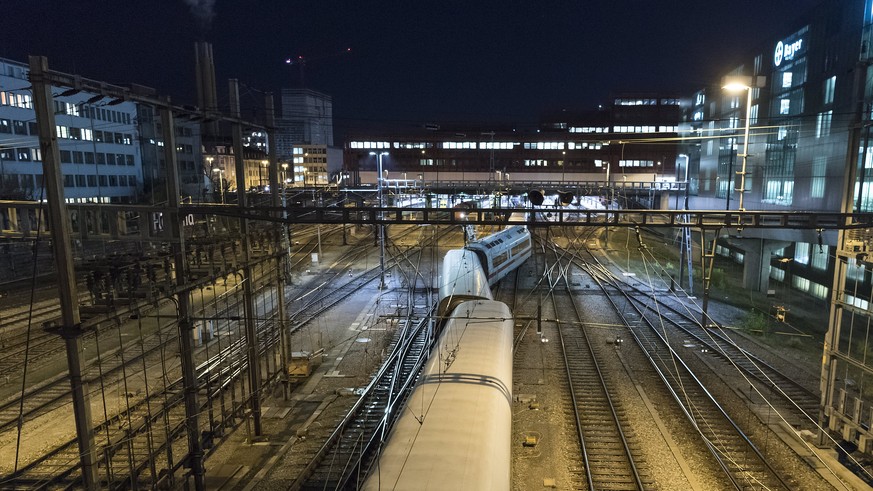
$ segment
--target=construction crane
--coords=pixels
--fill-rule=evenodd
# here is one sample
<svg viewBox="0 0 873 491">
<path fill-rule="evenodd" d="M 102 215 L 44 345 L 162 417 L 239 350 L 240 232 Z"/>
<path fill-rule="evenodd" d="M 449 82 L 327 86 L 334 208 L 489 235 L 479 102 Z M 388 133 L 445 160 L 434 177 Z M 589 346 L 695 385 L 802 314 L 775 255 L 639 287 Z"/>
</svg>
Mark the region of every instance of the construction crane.
<svg viewBox="0 0 873 491">
<path fill-rule="evenodd" d="M 305 68 L 308 62 L 344 55 L 351 52 L 351 48 L 347 48 L 341 51 L 325 55 L 314 57 L 307 57 L 300 55 L 286 59 L 285 62 L 288 65 L 294 65 L 299 67 L 300 77 L 300 87 L 305 89 Z"/>
</svg>

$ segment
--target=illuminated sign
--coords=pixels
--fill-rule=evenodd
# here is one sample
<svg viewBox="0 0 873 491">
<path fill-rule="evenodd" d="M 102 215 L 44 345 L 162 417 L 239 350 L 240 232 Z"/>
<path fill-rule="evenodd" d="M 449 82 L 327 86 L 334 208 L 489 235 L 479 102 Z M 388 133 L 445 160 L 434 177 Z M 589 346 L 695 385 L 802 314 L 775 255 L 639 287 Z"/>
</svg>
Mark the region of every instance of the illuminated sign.
<svg viewBox="0 0 873 491">
<path fill-rule="evenodd" d="M 774 52 L 774 63 L 777 67 L 781 65 L 783 61 L 790 61 L 801 54 L 801 50 L 805 47 L 803 42 L 803 38 L 800 38 L 793 41 L 779 41 L 776 45 Z"/>
</svg>

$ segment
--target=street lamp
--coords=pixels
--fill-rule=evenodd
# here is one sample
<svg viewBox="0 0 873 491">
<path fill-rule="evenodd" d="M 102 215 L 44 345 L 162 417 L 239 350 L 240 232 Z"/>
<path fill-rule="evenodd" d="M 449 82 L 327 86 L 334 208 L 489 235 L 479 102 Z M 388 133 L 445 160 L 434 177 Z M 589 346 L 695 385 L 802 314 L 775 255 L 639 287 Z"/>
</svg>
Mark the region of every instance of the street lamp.
<svg viewBox="0 0 873 491">
<path fill-rule="evenodd" d="M 384 207 L 383 192 L 383 181 L 382 177 L 383 169 L 382 158 L 384 155 L 388 155 L 388 152 L 371 152 L 368 154 L 377 156 L 377 188 L 379 204 L 380 209 Z M 380 289 L 385 289 L 385 268 L 384 264 L 385 246 L 385 233 L 384 224 L 380 222 Z M 380 218 L 382 216 L 380 211 Z"/>
<path fill-rule="evenodd" d="M 737 173 L 740 177 L 740 186 L 735 190 L 739 192 L 739 211 L 745 211 L 743 201 L 745 190 L 745 179 L 747 163 L 750 128 L 752 93 L 752 88 L 757 88 L 765 86 L 765 77 L 737 76 L 725 78 L 723 88 L 730 92 L 737 92 L 746 91 L 747 95 L 744 135 L 744 143 L 742 157 L 741 170 Z"/>
<path fill-rule="evenodd" d="M 224 180 L 223 179 L 223 170 L 220 168 L 213 168 L 212 171 L 214 172 L 218 172 L 219 176 L 219 180 L 218 182 L 220 190 L 221 204 L 225 204 Z M 211 157 L 206 159 L 211 163 L 212 159 Z"/>
</svg>

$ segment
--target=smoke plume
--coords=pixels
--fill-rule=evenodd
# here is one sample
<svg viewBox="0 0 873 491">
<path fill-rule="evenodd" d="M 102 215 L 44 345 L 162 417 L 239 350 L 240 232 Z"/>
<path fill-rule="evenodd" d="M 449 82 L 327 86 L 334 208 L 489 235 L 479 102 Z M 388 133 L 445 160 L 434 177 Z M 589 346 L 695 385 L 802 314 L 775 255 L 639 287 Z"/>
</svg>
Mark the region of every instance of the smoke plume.
<svg viewBox="0 0 873 491">
<path fill-rule="evenodd" d="M 190 8 L 202 32 L 205 33 L 210 29 L 212 21 L 215 15 L 214 8 L 215 0 L 183 0 Z"/>
</svg>

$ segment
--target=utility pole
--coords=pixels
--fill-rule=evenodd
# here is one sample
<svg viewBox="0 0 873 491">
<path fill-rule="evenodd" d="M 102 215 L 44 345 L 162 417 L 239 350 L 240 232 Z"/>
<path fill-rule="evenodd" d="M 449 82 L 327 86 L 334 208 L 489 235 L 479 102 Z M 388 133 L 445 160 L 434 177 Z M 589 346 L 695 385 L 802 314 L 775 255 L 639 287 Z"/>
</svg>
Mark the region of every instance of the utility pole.
<svg viewBox="0 0 873 491">
<path fill-rule="evenodd" d="M 285 307 L 285 282 L 287 265 L 290 256 L 287 229 L 288 225 L 280 221 L 276 224 L 278 241 L 276 245 L 277 251 L 276 255 L 277 263 L 278 316 L 280 343 L 281 379 L 283 383 L 283 397 L 286 401 L 289 396 L 288 364 L 290 360 L 287 330 L 287 317 Z M 269 182 L 271 193 L 272 207 L 283 209 L 277 213 L 281 218 L 287 217 L 286 205 L 284 200 L 285 182 L 279 182 L 279 175 L 276 142 L 274 103 L 272 92 L 265 95 L 265 103 L 269 168 Z M 280 184 L 282 188 L 281 195 L 279 188 Z"/>
<path fill-rule="evenodd" d="M 29 56 L 29 63 L 34 105 L 39 132 L 40 147 L 43 160 L 43 170 L 55 265 L 57 273 L 58 290 L 61 309 L 61 326 L 57 331 L 65 340 L 73 409 L 83 484 L 84 489 L 95 490 L 99 487 L 98 470 L 88 385 L 83 378 L 83 361 L 80 356 L 83 350 L 81 322 L 78 301 L 77 286 L 73 264 L 67 208 L 65 202 L 51 86 L 45 79 L 48 69 L 47 58 L 40 56 Z"/>
<path fill-rule="evenodd" d="M 378 215 L 379 221 L 380 263 L 380 279 L 379 290 L 384 289 L 386 285 L 385 280 L 385 226 L 382 222 L 385 213 L 380 211 Z M 379 205 L 380 209 L 385 207 L 383 191 L 383 170 L 382 157 L 389 152 L 369 152 L 377 157 L 377 185 Z"/>
<path fill-rule="evenodd" d="M 247 205 L 245 178 L 246 175 L 242 139 L 242 128 L 239 122 L 240 110 L 238 83 L 237 79 L 230 79 L 229 84 L 229 92 L 231 116 L 237 119 L 232 124 L 233 149 L 236 167 L 238 206 L 241 214 L 240 223 L 240 241 L 242 246 L 243 260 L 243 295 L 246 347 L 249 372 L 250 392 L 249 397 L 253 423 L 254 436 L 262 435 L 261 420 L 260 388 L 261 384 L 259 350 L 255 322 L 254 297 L 252 284 L 253 276 L 251 264 L 251 251 L 248 222 L 245 217 Z"/>
<path fill-rule="evenodd" d="M 178 325 L 180 344 L 180 357 L 181 361 L 189 454 L 188 460 L 196 491 L 205 490 L 203 460 L 204 454 L 199 426 L 199 409 L 197 380 L 195 373 L 192 314 L 186 272 L 187 265 L 183 234 L 179 209 L 181 202 L 175 139 L 174 119 L 172 111 L 168 108 L 161 108 L 161 117 L 164 145 L 164 152 L 168 189 L 169 211 L 168 224 L 171 233 L 175 272 L 175 281 L 178 288 L 177 300 L 178 308 Z"/>
</svg>

